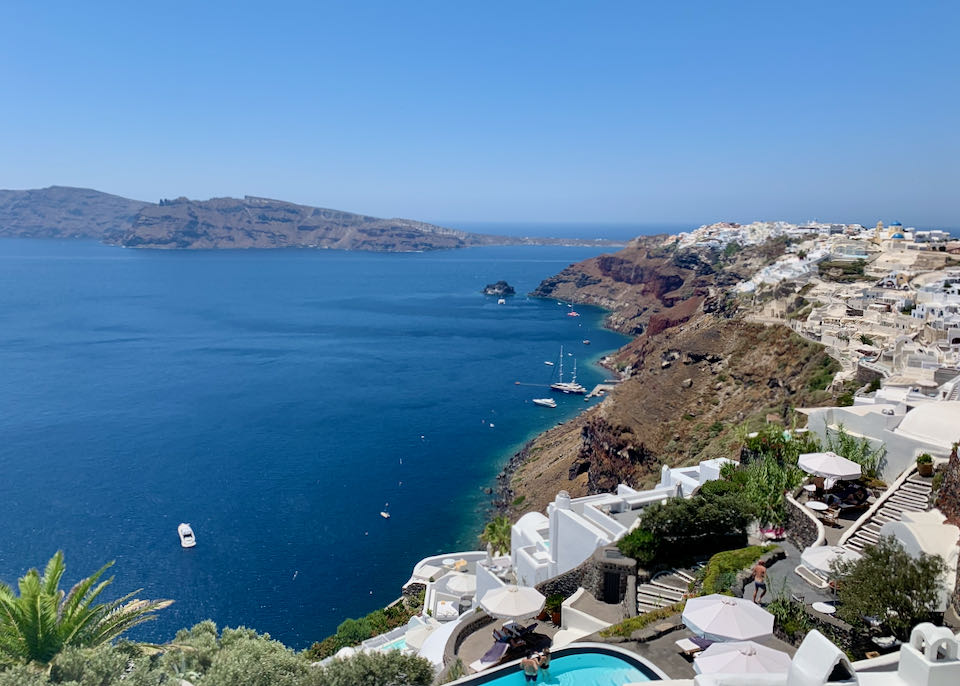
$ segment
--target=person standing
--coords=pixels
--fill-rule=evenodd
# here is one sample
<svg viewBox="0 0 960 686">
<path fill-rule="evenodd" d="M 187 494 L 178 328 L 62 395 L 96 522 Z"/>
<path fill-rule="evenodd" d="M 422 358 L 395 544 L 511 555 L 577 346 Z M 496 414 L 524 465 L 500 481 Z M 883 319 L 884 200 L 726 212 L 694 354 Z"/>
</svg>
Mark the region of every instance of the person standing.
<svg viewBox="0 0 960 686">
<path fill-rule="evenodd" d="M 545 680 L 549 678 L 548 672 L 551 659 L 551 655 L 549 647 L 545 647 L 539 659 L 539 668 L 541 673 L 543 673 Z"/>
<path fill-rule="evenodd" d="M 539 667 L 539 662 L 534 657 L 533 653 L 530 652 L 520 661 L 520 665 L 523 671 L 526 682 L 536 682 L 538 677 Z"/>
<path fill-rule="evenodd" d="M 755 586 L 753 598 L 754 603 L 760 602 L 766 593 L 767 589 L 766 581 L 767 575 L 767 570 L 761 559 L 752 570 Z"/>
</svg>

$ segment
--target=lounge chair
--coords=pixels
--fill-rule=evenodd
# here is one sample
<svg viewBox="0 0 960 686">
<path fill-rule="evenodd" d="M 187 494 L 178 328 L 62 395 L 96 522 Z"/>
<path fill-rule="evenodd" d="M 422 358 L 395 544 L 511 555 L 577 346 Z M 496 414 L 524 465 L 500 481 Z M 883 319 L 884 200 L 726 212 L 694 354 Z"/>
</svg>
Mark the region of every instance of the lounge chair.
<svg viewBox="0 0 960 686">
<path fill-rule="evenodd" d="M 510 640 L 510 635 L 495 628 L 492 633 L 494 640 L 498 642 L 506 642 Z"/>
<path fill-rule="evenodd" d="M 533 623 L 518 630 L 518 635 L 522 637 L 526 637 L 534 632 L 538 625 L 538 621 Z"/>
<path fill-rule="evenodd" d="M 478 660 L 469 665 L 474 672 L 480 672 L 499 663 L 504 657 L 509 647 L 507 643 L 498 641 Z"/>
<path fill-rule="evenodd" d="M 674 642 L 684 656 L 691 657 L 704 649 L 688 638 L 684 638 Z"/>
<path fill-rule="evenodd" d="M 821 520 L 825 525 L 836 526 L 840 510 L 831 508 L 822 513 Z"/>
</svg>

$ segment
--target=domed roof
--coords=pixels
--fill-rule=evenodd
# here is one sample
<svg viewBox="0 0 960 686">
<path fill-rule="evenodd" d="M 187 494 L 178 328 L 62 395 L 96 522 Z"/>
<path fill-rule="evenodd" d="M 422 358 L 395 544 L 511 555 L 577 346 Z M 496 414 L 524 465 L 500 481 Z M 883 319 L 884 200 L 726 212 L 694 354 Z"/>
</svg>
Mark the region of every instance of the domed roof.
<svg viewBox="0 0 960 686">
<path fill-rule="evenodd" d="M 897 232 L 892 235 L 893 240 L 894 239 L 904 239 L 905 237 L 903 233 Z"/>
<path fill-rule="evenodd" d="M 902 224 L 900 222 L 896 221 L 894 222 L 892 222 L 889 226 L 893 227 L 896 226 L 902 226 Z"/>
<path fill-rule="evenodd" d="M 952 442 L 960 438 L 956 427 L 958 418 L 960 418 L 960 401 L 939 401 L 920 404 L 914 409 L 908 412 L 895 430 L 896 434 L 938 447 L 945 451 L 950 449 Z"/>
</svg>

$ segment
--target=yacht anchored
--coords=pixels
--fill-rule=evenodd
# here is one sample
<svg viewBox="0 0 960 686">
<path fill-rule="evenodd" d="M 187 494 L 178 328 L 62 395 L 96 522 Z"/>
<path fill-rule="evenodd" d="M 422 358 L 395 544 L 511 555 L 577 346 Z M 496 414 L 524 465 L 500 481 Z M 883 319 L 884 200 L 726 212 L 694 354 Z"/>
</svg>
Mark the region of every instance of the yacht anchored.
<svg viewBox="0 0 960 686">
<path fill-rule="evenodd" d="M 189 523 L 180 523 L 177 529 L 182 548 L 193 548 L 196 544 L 195 535 Z"/>
<path fill-rule="evenodd" d="M 563 382 L 563 350 L 561 346 L 561 351 L 558 381 L 550 385 L 551 390 L 557 391 L 569 394 L 586 394 L 586 388 L 576 382 L 576 359 L 574 359 L 574 366 L 571 380 L 568 382 Z"/>
<path fill-rule="evenodd" d="M 558 407 L 556 401 L 550 398 L 534 398 L 532 401 L 534 404 L 545 407 L 554 408 Z"/>
</svg>

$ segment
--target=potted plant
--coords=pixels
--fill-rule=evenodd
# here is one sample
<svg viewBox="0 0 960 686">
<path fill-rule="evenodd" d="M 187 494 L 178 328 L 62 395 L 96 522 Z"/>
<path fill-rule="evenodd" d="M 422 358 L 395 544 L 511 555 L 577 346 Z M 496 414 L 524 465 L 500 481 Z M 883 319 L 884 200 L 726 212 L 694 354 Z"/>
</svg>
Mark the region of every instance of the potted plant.
<svg viewBox="0 0 960 686">
<path fill-rule="evenodd" d="M 560 626 L 562 619 L 561 614 L 562 604 L 566 598 L 561 594 L 552 594 L 546 598 L 544 609 L 549 615 L 554 625 Z"/>
<path fill-rule="evenodd" d="M 933 473 L 933 461 L 932 456 L 928 453 L 921 453 L 916 459 L 919 475 L 925 477 L 930 477 Z"/>
</svg>

